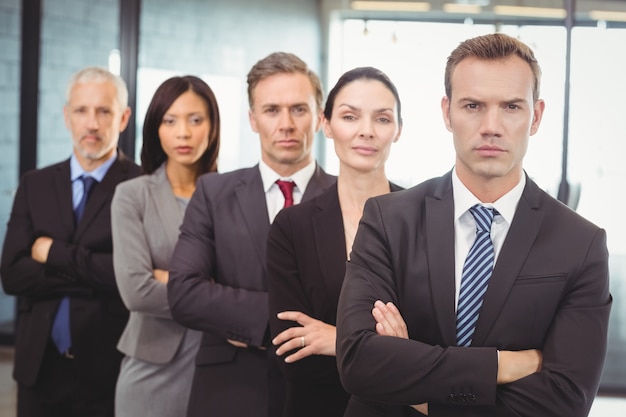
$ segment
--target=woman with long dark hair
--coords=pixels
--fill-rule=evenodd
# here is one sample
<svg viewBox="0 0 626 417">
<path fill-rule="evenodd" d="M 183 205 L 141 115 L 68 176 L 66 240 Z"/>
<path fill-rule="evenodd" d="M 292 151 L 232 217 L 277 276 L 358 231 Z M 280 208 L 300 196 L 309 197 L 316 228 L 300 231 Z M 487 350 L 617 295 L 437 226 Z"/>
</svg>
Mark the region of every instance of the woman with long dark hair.
<svg viewBox="0 0 626 417">
<path fill-rule="evenodd" d="M 194 76 L 169 78 L 156 90 L 146 114 L 143 129 L 142 167 L 145 175 L 121 184 L 117 187 L 112 204 L 112 226 L 114 249 L 114 266 L 117 283 L 123 300 L 130 312 L 130 319 L 117 347 L 125 354 L 116 388 L 115 409 L 116 417 L 133 417 L 141 415 L 155 417 L 185 417 L 194 368 L 194 360 L 200 341 L 200 332 L 184 328 L 172 319 L 167 300 L 168 269 L 186 206 L 195 188 L 196 179 L 202 174 L 217 171 L 217 162 L 220 140 L 220 121 L 218 105 L 212 90 L 205 82 Z"/>
<path fill-rule="evenodd" d="M 281 211 L 271 226 L 267 249 L 268 286 L 270 313 L 270 329 L 286 382 L 286 403 L 283 416 L 314 416 L 339 417 L 343 414 L 350 396 L 343 390 L 338 375 L 335 357 L 335 316 L 345 268 L 365 202 L 368 198 L 401 189 L 387 180 L 385 166 L 392 144 L 399 139 L 402 126 L 400 99 L 395 86 L 384 73 L 375 68 L 365 67 L 351 70 L 344 74 L 330 92 L 325 106 L 323 128 L 325 135 L 332 140 L 340 163 L 337 184 L 316 198 Z"/>
</svg>

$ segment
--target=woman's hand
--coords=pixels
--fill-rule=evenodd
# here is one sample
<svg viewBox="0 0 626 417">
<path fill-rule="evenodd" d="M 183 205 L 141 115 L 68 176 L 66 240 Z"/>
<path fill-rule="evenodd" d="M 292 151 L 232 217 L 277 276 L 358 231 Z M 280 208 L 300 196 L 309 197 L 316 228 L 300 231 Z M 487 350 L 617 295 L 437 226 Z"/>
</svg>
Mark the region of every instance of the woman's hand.
<svg viewBox="0 0 626 417">
<path fill-rule="evenodd" d="M 285 330 L 276 336 L 272 341 L 275 346 L 279 346 L 276 352 L 277 355 L 282 355 L 295 350 L 295 352 L 285 358 L 285 362 L 290 363 L 295 362 L 311 355 L 318 355 L 335 356 L 336 332 L 336 327 L 313 318 L 301 312 L 293 311 L 287 311 L 278 313 L 277 317 L 281 320 L 294 321 L 301 325 L 292 327 Z"/>
<path fill-rule="evenodd" d="M 166 285 L 169 279 L 169 272 L 168 270 L 158 269 L 154 269 L 153 271 L 153 275 L 156 280 Z"/>
</svg>

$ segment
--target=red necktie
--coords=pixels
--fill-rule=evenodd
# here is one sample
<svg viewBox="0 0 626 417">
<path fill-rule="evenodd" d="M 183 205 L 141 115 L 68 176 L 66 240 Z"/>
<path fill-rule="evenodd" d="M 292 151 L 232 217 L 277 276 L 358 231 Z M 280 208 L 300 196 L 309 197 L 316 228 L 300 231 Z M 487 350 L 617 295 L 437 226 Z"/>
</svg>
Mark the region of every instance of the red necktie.
<svg viewBox="0 0 626 417">
<path fill-rule="evenodd" d="M 284 196 L 285 200 L 283 208 L 289 207 L 294 204 L 293 195 L 293 191 L 295 184 L 293 181 L 289 181 L 277 180 L 276 183 L 280 189 Z"/>
</svg>

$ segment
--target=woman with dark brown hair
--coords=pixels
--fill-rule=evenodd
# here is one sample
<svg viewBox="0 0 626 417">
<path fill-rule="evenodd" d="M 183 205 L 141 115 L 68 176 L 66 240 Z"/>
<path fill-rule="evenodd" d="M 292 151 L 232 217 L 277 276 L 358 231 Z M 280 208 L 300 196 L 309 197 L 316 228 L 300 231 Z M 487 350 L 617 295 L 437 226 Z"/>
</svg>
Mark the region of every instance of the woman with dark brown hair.
<svg viewBox="0 0 626 417">
<path fill-rule="evenodd" d="M 343 389 L 338 375 L 335 354 L 337 304 L 345 270 L 365 201 L 371 197 L 401 189 L 387 180 L 384 167 L 393 143 L 399 139 L 402 128 L 400 99 L 395 86 L 383 72 L 373 67 L 354 68 L 343 74 L 328 95 L 324 112 L 323 129 L 326 136 L 333 141 L 340 165 L 337 183 L 315 199 L 285 209 L 278 214 L 270 229 L 267 248 L 267 268 L 271 334 L 286 382 L 286 398 L 283 416 L 311 416 L 342 417 L 351 396 Z"/>
<path fill-rule="evenodd" d="M 125 354 L 116 388 L 115 409 L 116 417 L 147 415 L 155 417 L 185 417 L 194 367 L 194 358 L 200 342 L 200 332 L 184 328 L 171 318 L 167 298 L 168 268 L 187 204 L 195 189 L 196 180 L 201 174 L 217 171 L 220 129 L 219 109 L 213 92 L 205 82 L 194 76 L 169 78 L 157 89 L 148 108 L 143 128 L 142 167 L 145 175 L 124 183 L 117 187 L 112 204 L 112 227 L 114 247 L 114 266 L 117 283 L 123 300 L 130 312 L 130 319 L 117 347 Z"/>
</svg>

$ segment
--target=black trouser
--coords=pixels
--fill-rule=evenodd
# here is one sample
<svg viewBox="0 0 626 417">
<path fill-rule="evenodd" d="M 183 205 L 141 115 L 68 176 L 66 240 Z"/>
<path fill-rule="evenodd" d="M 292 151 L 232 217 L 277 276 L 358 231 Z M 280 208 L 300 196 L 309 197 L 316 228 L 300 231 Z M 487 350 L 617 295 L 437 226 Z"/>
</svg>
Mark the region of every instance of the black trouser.
<svg viewBox="0 0 626 417">
<path fill-rule="evenodd" d="M 59 354 L 53 343 L 49 342 L 47 346 L 39 376 L 35 385 L 27 386 L 18 383 L 17 417 L 114 417 L 114 396 L 106 393 L 98 392 L 85 384 L 78 376 L 74 360 Z"/>
</svg>

